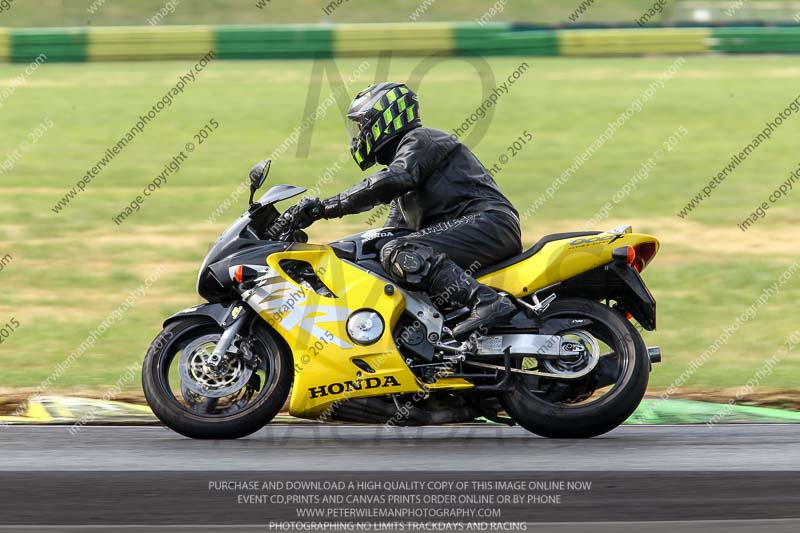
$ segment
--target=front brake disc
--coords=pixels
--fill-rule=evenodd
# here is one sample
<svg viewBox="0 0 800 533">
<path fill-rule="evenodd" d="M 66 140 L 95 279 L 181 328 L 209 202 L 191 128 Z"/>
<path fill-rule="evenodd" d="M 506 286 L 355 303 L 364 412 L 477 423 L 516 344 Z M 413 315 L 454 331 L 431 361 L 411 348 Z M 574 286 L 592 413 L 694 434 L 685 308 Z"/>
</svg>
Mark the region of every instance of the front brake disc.
<svg viewBox="0 0 800 533">
<path fill-rule="evenodd" d="M 249 368 L 239 354 L 226 354 L 218 370 L 214 371 L 209 368 L 207 362 L 221 336 L 220 334 L 211 334 L 200 337 L 189 344 L 183 349 L 179 362 L 179 373 L 182 386 L 195 394 L 209 398 L 220 398 L 234 394 L 243 388 L 249 381 L 253 372 L 253 368 Z"/>
</svg>

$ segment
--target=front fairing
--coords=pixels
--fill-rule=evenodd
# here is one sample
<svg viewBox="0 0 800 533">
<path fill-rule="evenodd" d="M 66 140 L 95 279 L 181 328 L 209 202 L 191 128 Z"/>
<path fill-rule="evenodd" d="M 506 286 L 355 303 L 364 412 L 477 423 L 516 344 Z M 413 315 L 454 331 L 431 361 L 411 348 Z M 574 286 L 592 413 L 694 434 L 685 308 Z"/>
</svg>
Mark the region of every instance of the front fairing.
<svg viewBox="0 0 800 533">
<path fill-rule="evenodd" d="M 264 230 L 276 220 L 279 214 L 274 204 L 306 192 L 306 188 L 287 185 L 276 185 L 268 190 L 252 207 L 233 222 L 220 236 L 212 246 L 203 261 L 198 274 L 197 283 L 197 292 L 209 301 L 219 298 L 221 288 L 218 280 L 213 279 L 209 270 L 209 266 L 241 250 L 264 242 L 263 237 Z"/>
<path fill-rule="evenodd" d="M 223 252 L 229 248 L 231 243 L 242 238 L 242 234 L 249 226 L 252 220 L 249 212 L 242 215 L 227 228 L 214 243 L 204 259 L 199 271 L 198 282 L 200 277 L 210 264 L 215 262 L 224 257 Z M 252 239 L 257 239 L 256 235 L 252 234 Z"/>
</svg>

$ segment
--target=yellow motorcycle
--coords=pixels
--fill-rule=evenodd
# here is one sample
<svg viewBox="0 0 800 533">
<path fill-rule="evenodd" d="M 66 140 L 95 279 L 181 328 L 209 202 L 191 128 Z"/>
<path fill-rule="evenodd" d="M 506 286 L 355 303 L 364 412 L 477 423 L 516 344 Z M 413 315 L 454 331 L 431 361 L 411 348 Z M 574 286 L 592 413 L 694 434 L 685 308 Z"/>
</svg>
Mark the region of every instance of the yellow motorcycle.
<svg viewBox="0 0 800 533">
<path fill-rule="evenodd" d="M 518 308 L 510 321 L 459 342 L 452 337 L 451 329 L 469 314 L 467 309 L 438 309 L 426 294 L 398 285 L 386 275 L 378 258 L 381 245 L 409 230 L 386 228 L 364 232 L 325 245 L 307 244 L 307 235 L 281 216 L 274 204 L 306 192 L 304 188 L 286 185 L 273 186 L 257 201 L 252 200 L 266 180 L 271 162 L 264 160 L 251 169 L 250 207 L 217 239 L 200 268 L 196 290 L 208 303 L 181 311 L 169 318 L 148 351 L 143 367 L 143 388 L 149 405 L 162 422 L 179 433 L 194 438 L 239 438 L 257 431 L 275 417 L 289 397 L 289 414 L 306 419 L 403 426 L 460 423 L 481 419 L 523 427 L 536 434 L 556 438 L 584 438 L 603 434 L 618 426 L 636 409 L 645 392 L 653 362 L 660 362 L 660 348 L 646 346 L 632 320 L 648 331 L 656 328 L 656 303 L 639 274 L 658 252 L 659 242 L 652 236 L 632 233 L 631 228 L 547 235 L 521 255 L 471 273 L 477 280 L 506 294 Z"/>
</svg>

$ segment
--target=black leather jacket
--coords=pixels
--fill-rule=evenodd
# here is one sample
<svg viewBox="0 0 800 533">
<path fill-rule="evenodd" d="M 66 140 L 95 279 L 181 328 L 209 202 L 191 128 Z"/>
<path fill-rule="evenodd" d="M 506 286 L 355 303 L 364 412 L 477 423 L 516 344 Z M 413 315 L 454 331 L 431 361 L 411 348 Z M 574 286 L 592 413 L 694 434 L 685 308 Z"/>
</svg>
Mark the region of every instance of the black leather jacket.
<svg viewBox="0 0 800 533">
<path fill-rule="evenodd" d="M 405 227 L 416 230 L 441 222 L 471 214 L 493 210 L 502 211 L 518 219 L 518 214 L 511 203 L 502 193 L 490 174 L 468 147 L 449 134 L 432 128 L 418 127 L 407 132 L 397 144 L 393 154 L 377 159 L 390 159 L 388 167 L 366 178 L 346 191 L 324 200 L 325 218 L 334 218 L 367 211 L 380 204 L 391 204 L 386 226 Z"/>
</svg>

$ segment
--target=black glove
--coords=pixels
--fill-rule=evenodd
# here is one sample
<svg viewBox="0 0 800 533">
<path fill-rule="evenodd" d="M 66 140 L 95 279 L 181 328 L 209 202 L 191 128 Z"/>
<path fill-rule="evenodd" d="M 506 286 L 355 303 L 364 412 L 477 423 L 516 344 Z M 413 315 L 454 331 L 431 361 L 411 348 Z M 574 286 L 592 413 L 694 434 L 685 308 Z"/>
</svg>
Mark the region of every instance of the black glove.
<svg viewBox="0 0 800 533">
<path fill-rule="evenodd" d="M 323 204 L 319 198 L 304 198 L 301 202 L 289 208 L 282 216 L 287 222 L 292 222 L 294 227 L 300 229 L 306 228 L 324 216 L 324 209 Z"/>
</svg>

